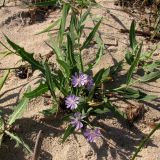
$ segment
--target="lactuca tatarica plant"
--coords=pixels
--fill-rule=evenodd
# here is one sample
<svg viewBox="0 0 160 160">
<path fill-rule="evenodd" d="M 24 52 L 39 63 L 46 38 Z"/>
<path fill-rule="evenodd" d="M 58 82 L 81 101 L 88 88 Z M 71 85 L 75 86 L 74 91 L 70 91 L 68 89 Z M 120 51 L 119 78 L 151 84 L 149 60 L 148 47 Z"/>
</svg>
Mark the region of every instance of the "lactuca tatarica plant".
<svg viewBox="0 0 160 160">
<path fill-rule="evenodd" d="M 94 142 L 96 138 L 101 136 L 100 128 L 93 126 L 90 116 L 101 114 L 111 111 L 116 115 L 125 118 L 127 118 L 126 114 L 118 110 L 118 108 L 112 102 L 109 95 L 119 95 L 126 99 L 146 100 L 156 98 L 154 97 L 150 97 L 145 93 L 141 91 L 133 89 L 131 81 L 134 72 L 138 64 L 141 52 L 142 45 L 138 45 L 134 55 L 133 56 L 134 60 L 131 62 L 130 67 L 127 73 L 127 77 L 126 84 L 123 84 L 117 88 L 107 89 L 103 86 L 104 82 L 108 84 L 112 78 L 122 67 L 123 61 L 119 62 L 113 66 L 100 69 L 97 73 L 93 74 L 93 67 L 98 63 L 104 52 L 105 47 L 100 35 L 97 32 L 103 18 L 95 19 L 91 16 L 91 7 L 89 6 L 85 12 L 80 8 L 78 8 L 78 12 L 73 4 L 64 2 L 63 5 L 61 18 L 56 21 L 56 25 L 58 25 L 59 29 L 57 36 L 53 37 L 49 32 L 49 42 L 46 43 L 53 51 L 56 56 L 56 60 L 59 68 L 55 70 L 51 68 L 51 62 L 47 61 L 38 61 L 29 53 L 13 42 L 6 36 L 6 40 L 10 45 L 23 60 L 28 62 L 32 66 L 33 70 L 40 70 L 43 76 L 42 80 L 37 88 L 30 92 L 25 94 L 25 96 L 31 99 L 40 96 L 49 91 L 52 98 L 52 108 L 43 111 L 45 116 L 52 115 L 63 110 L 64 115 L 63 120 L 68 121 L 68 126 L 63 137 L 63 143 L 71 133 L 76 130 L 80 130 L 89 142 Z M 88 65 L 84 65 L 83 53 L 92 45 L 96 45 L 97 51 L 96 57 L 94 61 Z M 92 19 L 94 26 L 87 35 L 85 33 L 87 21 Z M 132 24 L 131 29 L 131 44 L 134 44 L 134 31 Z M 49 27 L 41 32 L 51 31 L 51 27 Z M 66 25 L 67 20 L 70 24 Z M 51 25 L 55 27 L 55 24 Z"/>
</svg>

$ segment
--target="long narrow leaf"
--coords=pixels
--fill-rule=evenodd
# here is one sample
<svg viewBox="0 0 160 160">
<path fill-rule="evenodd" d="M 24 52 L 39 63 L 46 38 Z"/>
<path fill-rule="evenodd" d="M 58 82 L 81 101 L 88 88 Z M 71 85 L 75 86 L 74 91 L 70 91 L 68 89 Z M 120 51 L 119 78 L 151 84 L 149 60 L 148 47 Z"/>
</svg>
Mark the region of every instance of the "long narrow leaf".
<svg viewBox="0 0 160 160">
<path fill-rule="evenodd" d="M 23 94 L 28 98 L 35 98 L 47 92 L 48 91 L 48 87 L 46 83 L 44 84 L 41 83 L 36 89 L 28 93 Z"/>
<path fill-rule="evenodd" d="M 158 72 L 152 72 L 148 74 L 146 74 L 142 77 L 140 79 L 141 82 L 147 82 L 159 79 L 160 77 L 160 71 L 156 71 Z"/>
<path fill-rule="evenodd" d="M 14 134 L 6 130 L 5 132 L 7 135 L 11 137 L 11 139 L 15 140 L 18 144 L 21 144 L 29 153 L 33 153 L 32 152 L 29 146 L 22 140 L 17 136 Z"/>
<path fill-rule="evenodd" d="M 60 19 L 57 20 L 50 25 L 46 28 L 36 34 L 37 35 L 51 31 L 53 28 L 60 25 Z"/>
<path fill-rule="evenodd" d="M 133 72 L 134 72 L 137 65 L 139 61 L 142 47 L 143 43 L 142 43 L 139 48 L 136 54 L 136 56 L 132 64 L 131 65 L 131 66 L 127 74 L 127 82 L 126 80 L 127 86 L 130 82 L 132 77 Z"/>
<path fill-rule="evenodd" d="M 71 133 L 74 133 L 72 132 L 76 129 L 71 125 L 69 125 L 67 129 L 65 131 L 64 135 L 62 139 L 62 143 L 66 142 L 65 141 Z"/>
<path fill-rule="evenodd" d="M 45 117 L 53 116 L 53 114 L 58 112 L 58 106 L 56 106 L 55 103 L 52 107 L 52 108 L 44 110 L 41 112 Z"/>
<path fill-rule="evenodd" d="M 64 58 L 62 54 L 62 51 L 58 46 L 57 42 L 53 39 L 51 35 L 49 35 L 50 41 L 50 43 L 49 48 L 50 46 L 53 50 L 53 51 L 56 55 L 56 59 L 59 60 L 57 59 L 64 60 Z"/>
<path fill-rule="evenodd" d="M 63 40 L 63 36 L 65 31 L 66 23 L 66 21 L 70 7 L 70 5 L 66 3 L 63 5 L 62 15 L 60 27 L 58 38 L 59 38 L 59 46 L 61 46 Z"/>
<path fill-rule="evenodd" d="M 79 26 L 81 26 L 85 21 L 89 14 L 91 10 L 91 7 L 89 7 L 86 12 L 82 15 L 79 21 Z"/>
<path fill-rule="evenodd" d="M 5 37 L 7 41 L 14 50 L 18 53 L 20 57 L 23 57 L 21 58 L 31 64 L 34 69 L 38 69 L 43 72 L 44 72 L 44 70 L 41 63 L 40 63 L 33 58 L 33 54 L 31 54 L 25 51 L 24 48 L 22 48 L 13 42 L 6 36 Z"/>
<path fill-rule="evenodd" d="M 122 118 L 127 119 L 127 115 L 123 112 L 121 111 L 114 105 L 109 101 L 108 100 L 105 104 L 107 108 L 117 116 Z"/>
<path fill-rule="evenodd" d="M 72 41 L 70 35 L 67 35 L 67 58 L 70 65 L 70 66 L 74 67 L 76 62 L 74 57 L 73 46 Z"/>
<path fill-rule="evenodd" d="M 133 20 L 131 24 L 129 35 L 130 42 L 130 46 L 133 50 L 134 49 L 137 43 L 136 40 L 135 27 L 135 21 Z"/>
<path fill-rule="evenodd" d="M 1 90 L 8 76 L 10 71 L 9 70 L 5 71 L 5 72 L 2 78 L 0 78 L 0 90 Z"/>
<path fill-rule="evenodd" d="M 99 21 L 100 22 L 98 22 L 90 33 L 89 35 L 84 42 L 81 48 L 81 50 L 82 50 L 87 47 L 88 47 L 88 46 L 93 39 L 99 27 L 102 20 L 101 18 Z"/>
<path fill-rule="evenodd" d="M 58 62 L 60 66 L 62 71 L 66 78 L 69 78 L 70 76 L 70 69 L 69 65 L 65 62 L 61 60 L 57 60 L 57 62 Z"/>
<path fill-rule="evenodd" d="M 45 71 L 46 81 L 49 89 L 50 89 L 52 96 L 56 94 L 54 93 L 55 91 L 55 87 L 56 87 L 52 77 L 52 74 L 48 64 L 46 63 L 44 63 L 44 67 Z"/>
<path fill-rule="evenodd" d="M 8 121 L 8 125 L 12 125 L 16 120 L 22 117 L 22 115 L 26 109 L 28 105 L 29 101 L 29 98 L 28 98 L 24 96 L 20 101 L 18 105 L 14 107 L 14 111 L 9 117 Z M 28 93 L 30 90 L 30 86 L 27 90 Z"/>
<path fill-rule="evenodd" d="M 93 70 L 91 69 L 95 67 L 94 66 L 98 64 L 103 54 L 104 48 L 103 50 L 103 46 L 101 46 L 98 51 L 96 55 L 96 58 L 94 62 L 88 65 L 88 70 L 87 68 L 88 72 L 90 70 Z"/>
<path fill-rule="evenodd" d="M 99 70 L 94 77 L 95 88 L 96 86 L 97 88 L 97 84 L 98 86 L 101 82 L 103 77 L 103 75 L 105 71 L 104 67 L 103 69 Z"/>
</svg>

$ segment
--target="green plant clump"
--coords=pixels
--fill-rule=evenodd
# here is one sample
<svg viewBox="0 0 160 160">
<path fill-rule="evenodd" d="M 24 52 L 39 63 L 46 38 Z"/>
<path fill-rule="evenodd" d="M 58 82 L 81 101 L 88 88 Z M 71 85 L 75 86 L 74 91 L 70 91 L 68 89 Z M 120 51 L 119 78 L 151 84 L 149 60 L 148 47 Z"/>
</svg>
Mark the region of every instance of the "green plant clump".
<svg viewBox="0 0 160 160">
<path fill-rule="evenodd" d="M 150 101 L 155 100 L 156 96 L 149 95 L 143 91 L 135 89 L 133 85 L 138 82 L 146 82 L 155 80 L 159 78 L 160 74 L 159 70 L 160 66 L 160 61 L 152 62 L 151 58 L 152 53 L 142 53 L 143 42 L 139 44 L 136 40 L 135 31 L 135 21 L 132 22 L 130 30 L 130 48 L 127 52 L 125 58 L 126 60 L 121 61 L 114 65 L 107 68 L 102 68 L 95 74 L 93 74 L 93 68 L 100 60 L 104 53 L 105 47 L 103 41 L 97 31 L 102 21 L 102 18 L 94 20 L 91 15 L 91 6 L 89 6 L 84 10 L 77 12 L 76 7 L 74 3 L 64 2 L 62 9 L 62 17 L 46 29 L 39 33 L 49 32 L 49 43 L 46 44 L 53 50 L 53 52 L 56 56 L 56 61 L 58 64 L 58 69 L 52 69 L 49 61 L 38 61 L 34 59 L 33 54 L 27 52 L 21 47 L 13 42 L 6 36 L 5 36 L 8 43 L 21 58 L 29 63 L 34 70 L 39 70 L 43 76 L 41 81 L 38 87 L 30 92 L 25 93 L 24 96 L 30 99 L 35 98 L 44 94 L 49 91 L 52 97 L 52 106 L 49 110 L 44 110 L 43 113 L 46 116 L 50 116 L 54 114 L 58 114 L 62 110 L 64 114 L 62 119 L 68 122 L 68 126 L 63 136 L 62 143 L 66 140 L 68 136 L 76 130 L 80 131 L 86 137 L 89 142 L 94 142 L 96 138 L 101 137 L 102 135 L 99 127 L 93 125 L 90 117 L 109 112 L 113 112 L 117 116 L 127 119 L 126 113 L 121 112 L 115 104 L 111 101 L 110 95 L 114 95 L 122 97 L 125 99 L 133 99 L 137 101 Z M 126 75 L 126 83 L 111 89 L 103 87 L 105 83 L 109 84 L 114 75 L 116 75 L 122 68 L 122 67 L 128 63 L 129 68 Z M 84 66 L 83 52 L 93 45 L 96 45 L 97 49 L 97 53 L 94 62 Z M 88 20 L 92 20 L 95 25 L 84 38 L 87 22 Z M 54 26 L 59 26 L 59 30 L 57 36 L 53 37 L 50 33 Z M 139 69 L 144 70 L 144 75 L 134 77 Z M 68 20 L 69 24 L 65 25 Z"/>
</svg>

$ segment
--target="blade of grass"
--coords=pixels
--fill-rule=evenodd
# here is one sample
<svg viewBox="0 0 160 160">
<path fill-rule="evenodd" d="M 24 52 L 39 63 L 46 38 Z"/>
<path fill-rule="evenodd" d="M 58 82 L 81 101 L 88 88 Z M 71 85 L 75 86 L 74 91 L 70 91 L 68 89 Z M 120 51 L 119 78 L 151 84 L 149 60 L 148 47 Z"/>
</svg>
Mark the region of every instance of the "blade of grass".
<svg viewBox="0 0 160 160">
<path fill-rule="evenodd" d="M 21 118 L 22 114 L 23 114 L 27 107 L 29 102 L 29 98 L 28 98 L 24 96 L 16 107 L 14 107 L 14 111 L 9 117 L 8 121 L 8 125 L 12 125 L 17 119 Z M 30 90 L 30 86 L 27 90 L 28 93 Z"/>
<path fill-rule="evenodd" d="M 131 24 L 129 35 L 130 42 L 130 46 L 133 50 L 135 48 L 137 43 L 136 40 L 135 28 L 136 24 L 135 25 L 135 20 L 133 20 Z"/>
<path fill-rule="evenodd" d="M 130 83 L 133 73 L 134 72 L 137 65 L 139 61 L 142 48 L 143 43 L 142 42 L 136 54 L 136 56 L 132 64 L 131 65 L 131 66 L 127 74 L 127 78 L 126 83 L 128 85 Z"/>
<path fill-rule="evenodd" d="M 37 33 L 34 35 L 38 35 L 44 33 L 49 32 L 55 27 L 60 25 L 60 19 L 57 20 L 50 25 L 48 27 Z"/>
<path fill-rule="evenodd" d="M 0 78 L 0 90 L 1 90 L 10 72 L 10 70 L 9 70 L 5 71 L 5 72 L 2 78 Z"/>
<path fill-rule="evenodd" d="M 132 158 L 131 159 L 131 160 L 135 160 L 135 159 L 140 151 L 143 147 L 145 144 L 150 138 L 154 133 L 156 130 L 160 129 L 160 124 L 157 124 L 159 125 L 155 125 L 157 126 L 150 132 L 148 136 L 147 135 L 145 139 L 144 137 L 144 139 L 139 145 L 139 146 L 135 152 Z"/>
<path fill-rule="evenodd" d="M 93 29 L 90 33 L 89 35 L 84 42 L 81 48 L 81 50 L 82 50 L 87 47 L 88 47 L 88 46 L 94 37 L 101 23 L 102 19 L 100 19 L 96 25 L 95 25 Z"/>
</svg>

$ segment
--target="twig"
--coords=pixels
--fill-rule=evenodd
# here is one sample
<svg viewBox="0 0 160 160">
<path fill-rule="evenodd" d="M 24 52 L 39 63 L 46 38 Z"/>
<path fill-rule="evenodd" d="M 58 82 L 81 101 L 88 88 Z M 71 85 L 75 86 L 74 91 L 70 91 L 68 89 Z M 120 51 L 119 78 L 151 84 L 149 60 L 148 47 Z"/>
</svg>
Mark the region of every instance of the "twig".
<svg viewBox="0 0 160 160">
<path fill-rule="evenodd" d="M 33 160 L 38 160 L 41 148 L 42 142 L 42 130 L 40 130 L 37 136 L 36 143 L 35 144 L 33 156 Z"/>
</svg>

